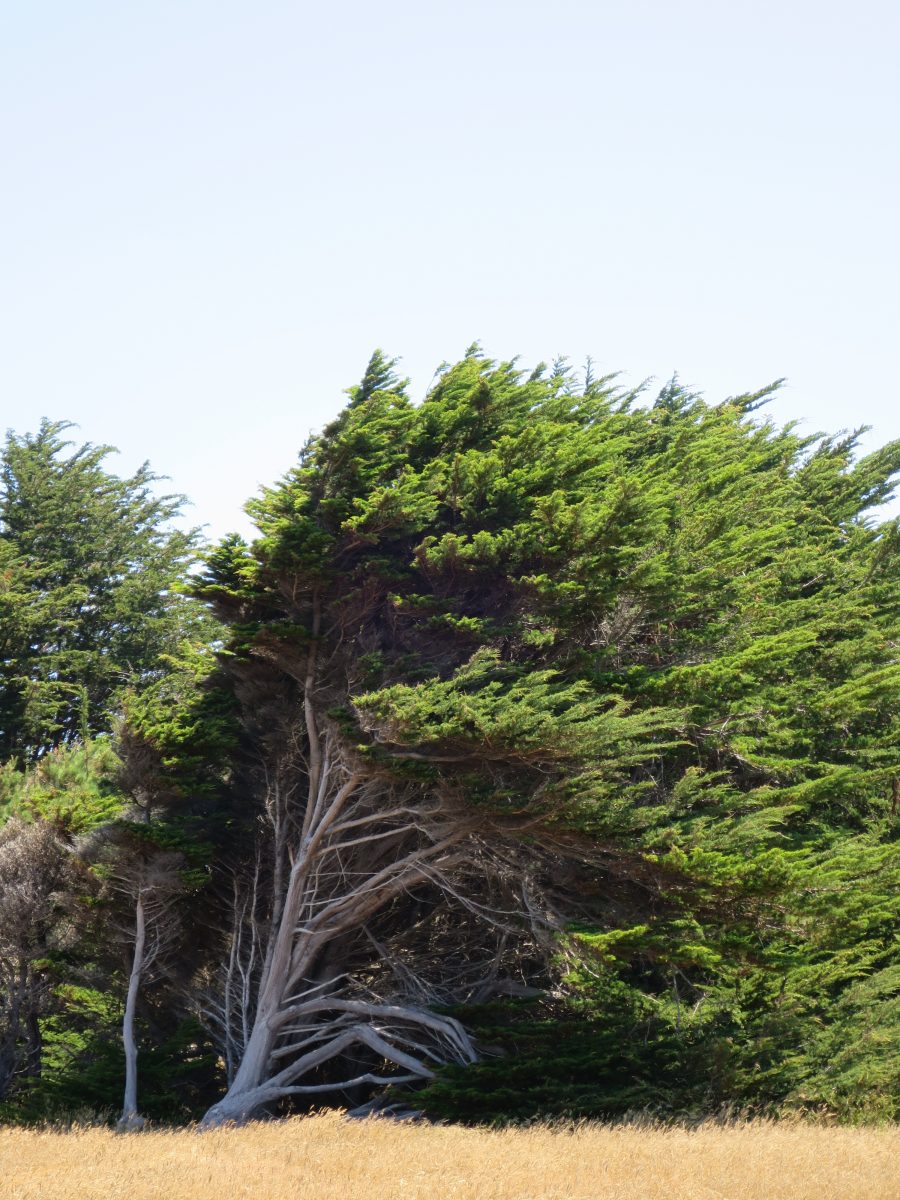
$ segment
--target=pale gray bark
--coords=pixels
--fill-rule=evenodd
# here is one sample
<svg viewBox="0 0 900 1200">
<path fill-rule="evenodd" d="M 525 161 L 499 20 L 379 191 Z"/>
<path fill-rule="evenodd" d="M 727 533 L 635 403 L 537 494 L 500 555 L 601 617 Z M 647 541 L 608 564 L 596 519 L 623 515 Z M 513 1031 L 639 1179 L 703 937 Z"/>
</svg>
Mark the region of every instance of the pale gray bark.
<svg viewBox="0 0 900 1200">
<path fill-rule="evenodd" d="M 243 886 L 234 885 L 224 926 L 226 946 L 219 978 L 206 987 L 200 1015 L 221 1045 L 228 1078 L 228 1092 L 204 1116 L 202 1127 L 243 1120 L 284 1099 L 353 1087 L 429 1080 L 443 1063 L 476 1061 L 474 1044 L 461 1024 L 430 1007 L 517 986 L 508 976 L 507 945 L 532 934 L 523 925 L 519 890 L 522 885 L 521 864 L 495 859 L 477 834 L 478 820 L 464 799 L 399 780 L 397 774 L 356 753 L 317 707 L 319 680 L 319 614 L 314 601 L 311 643 L 305 662 L 293 675 L 302 688 L 300 727 L 267 764 L 265 810 L 268 826 L 266 878 L 274 883 L 268 905 L 258 905 L 259 858 Z M 435 910 L 454 913 L 455 924 L 489 931 L 483 944 L 456 936 L 455 951 L 441 949 L 446 925 L 410 933 L 414 949 L 388 917 L 417 894 L 428 895 Z M 501 911 L 490 888 L 506 872 L 507 911 Z M 437 976 L 452 984 L 439 993 L 430 981 Z M 389 925 L 386 940 L 379 937 L 379 921 Z M 549 924 L 534 908 L 532 924 Z M 432 961 L 417 969 L 423 954 Z"/>
<path fill-rule="evenodd" d="M 311 776 L 307 805 L 287 873 L 278 923 L 272 930 L 260 976 L 252 1025 L 226 1096 L 206 1114 L 205 1124 L 244 1119 L 260 1108 L 284 1097 L 359 1083 L 431 1078 L 433 1062 L 449 1057 L 472 1062 L 475 1051 L 458 1023 L 409 1005 L 382 1005 L 353 996 L 353 981 L 342 972 L 330 977 L 325 967 L 329 950 L 355 934 L 399 896 L 425 882 L 431 883 L 455 863 L 466 831 L 445 827 L 437 810 L 431 813 L 392 802 L 385 780 L 344 764 L 335 735 L 324 736 L 315 774 Z M 301 1079 L 354 1047 L 367 1050 L 391 1065 L 391 1075 L 369 1072 L 330 1084 L 303 1084 Z M 240 945 L 235 931 L 229 956 L 228 1005 L 233 997 Z"/>
<path fill-rule="evenodd" d="M 182 876 L 183 858 L 177 853 L 159 852 L 149 859 L 131 858 L 119 847 L 120 857 L 114 860 L 108 872 L 105 886 L 109 895 L 127 900 L 132 907 L 132 920 L 125 923 L 120 932 L 123 939 L 129 945 L 131 962 L 122 1025 L 122 1040 L 125 1064 L 123 1109 L 116 1128 L 121 1132 L 137 1131 L 146 1125 L 138 1104 L 138 1064 L 139 1050 L 136 1026 L 137 1011 L 142 996 L 153 979 L 161 960 L 176 939 L 180 924 L 174 904 L 183 888 Z"/>
<path fill-rule="evenodd" d="M 120 1129 L 133 1129 L 143 1123 L 138 1113 L 137 1100 L 137 1070 L 138 1050 L 135 1035 L 134 1023 L 135 1011 L 145 965 L 146 923 L 143 892 L 138 889 L 135 906 L 135 935 L 132 965 L 126 999 L 122 1033 L 126 1067 L 123 1109 L 118 1125 Z"/>
</svg>

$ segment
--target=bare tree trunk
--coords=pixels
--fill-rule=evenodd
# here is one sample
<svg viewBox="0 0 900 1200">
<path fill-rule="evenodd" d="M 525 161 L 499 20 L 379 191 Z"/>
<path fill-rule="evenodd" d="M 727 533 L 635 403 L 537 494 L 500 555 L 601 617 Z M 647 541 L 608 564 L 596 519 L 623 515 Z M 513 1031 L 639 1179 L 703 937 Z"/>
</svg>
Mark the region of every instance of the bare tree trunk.
<svg viewBox="0 0 900 1200">
<path fill-rule="evenodd" d="M 207 996 L 201 1013 L 219 1032 L 230 1079 L 226 1095 L 206 1112 L 201 1128 L 242 1121 L 285 1098 L 353 1088 L 429 1080 L 444 1062 L 471 1063 L 477 1059 L 473 1043 L 459 1022 L 430 1008 L 451 998 L 437 994 L 414 969 L 406 946 L 397 955 L 377 933 L 382 917 L 390 928 L 397 901 L 413 899 L 416 889 L 442 895 L 464 912 L 461 919 L 489 924 L 494 918 L 489 905 L 468 900 L 466 882 L 480 895 L 489 894 L 491 864 L 476 839 L 477 820 L 465 803 L 358 755 L 317 709 L 320 665 L 320 609 L 314 595 L 310 644 L 304 669 L 293 676 L 302 687 L 302 736 L 292 739 L 277 770 L 266 769 L 266 809 L 271 837 L 268 877 L 274 888 L 266 914 L 257 914 L 256 889 L 260 879 L 259 860 L 241 896 L 234 888 L 219 995 Z M 456 964 L 469 993 L 497 980 L 503 944 L 479 960 L 476 948 Z M 441 930 L 431 945 L 426 934 L 426 955 L 440 954 Z"/>
<path fill-rule="evenodd" d="M 320 737 L 316 731 L 316 753 L 309 758 L 308 795 L 301 828 L 297 832 L 282 896 L 273 903 L 279 915 L 263 960 L 252 1025 L 238 1066 L 225 1097 L 205 1114 L 204 1126 L 246 1119 L 259 1109 L 288 1096 L 344 1088 L 367 1082 L 378 1084 L 432 1078 L 434 1064 L 449 1058 L 463 1062 L 474 1061 L 474 1049 L 458 1022 L 410 1005 L 380 1003 L 364 996 L 340 967 L 344 959 L 338 947 L 351 945 L 372 918 L 402 894 L 425 882 L 434 883 L 457 861 L 466 830 L 449 826 L 439 809 L 400 803 L 378 772 L 347 765 L 336 734 Z M 381 1075 L 370 1071 L 332 1083 L 301 1084 L 302 1077 L 355 1049 L 367 1051 L 371 1059 L 385 1061 L 400 1074 Z M 307 706 L 306 719 L 313 722 L 312 705 Z"/>
<path fill-rule="evenodd" d="M 145 963 L 146 927 L 143 891 L 138 889 L 135 908 L 135 931 L 134 952 L 127 994 L 123 1024 L 123 1042 L 125 1057 L 125 1084 L 123 1108 L 117 1127 L 120 1131 L 131 1131 L 143 1128 L 145 1122 L 139 1115 L 137 1104 L 137 1066 L 138 1052 L 134 1027 L 135 1010 Z"/>
</svg>

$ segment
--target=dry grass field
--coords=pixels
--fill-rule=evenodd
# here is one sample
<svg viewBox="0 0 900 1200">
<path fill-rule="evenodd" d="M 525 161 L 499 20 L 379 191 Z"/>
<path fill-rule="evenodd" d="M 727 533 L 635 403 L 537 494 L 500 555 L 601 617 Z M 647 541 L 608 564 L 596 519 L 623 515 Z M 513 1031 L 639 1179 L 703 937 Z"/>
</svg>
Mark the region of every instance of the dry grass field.
<svg viewBox="0 0 900 1200">
<path fill-rule="evenodd" d="M 900 1131 L 769 1123 L 703 1126 L 697 1129 L 586 1125 L 573 1129 L 535 1128 L 493 1131 L 375 1121 L 349 1122 L 333 1114 L 206 1133 L 161 1131 L 119 1136 L 100 1128 L 69 1132 L 0 1130 L 0 1195 L 5 1200 L 366 1200 L 900 1200 Z"/>
</svg>

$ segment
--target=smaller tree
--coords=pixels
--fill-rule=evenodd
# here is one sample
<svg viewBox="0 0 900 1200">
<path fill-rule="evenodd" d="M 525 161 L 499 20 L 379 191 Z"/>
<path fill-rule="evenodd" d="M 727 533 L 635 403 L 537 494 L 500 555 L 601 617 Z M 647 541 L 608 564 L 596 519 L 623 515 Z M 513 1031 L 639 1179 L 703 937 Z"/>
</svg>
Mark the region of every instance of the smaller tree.
<svg viewBox="0 0 900 1200">
<path fill-rule="evenodd" d="M 120 825 L 107 830 L 103 840 L 102 861 L 97 868 L 103 879 L 103 895 L 121 914 L 115 925 L 123 945 L 127 946 L 130 962 L 122 1025 L 122 1040 L 125 1063 L 125 1080 L 122 1112 L 117 1127 L 120 1131 L 135 1131 L 143 1128 L 145 1122 L 138 1109 L 138 1041 L 136 1031 L 136 1017 L 142 996 L 164 967 L 167 954 L 175 947 L 181 928 L 178 901 L 187 888 L 186 861 L 181 853 L 160 848 L 143 831 Z"/>
</svg>

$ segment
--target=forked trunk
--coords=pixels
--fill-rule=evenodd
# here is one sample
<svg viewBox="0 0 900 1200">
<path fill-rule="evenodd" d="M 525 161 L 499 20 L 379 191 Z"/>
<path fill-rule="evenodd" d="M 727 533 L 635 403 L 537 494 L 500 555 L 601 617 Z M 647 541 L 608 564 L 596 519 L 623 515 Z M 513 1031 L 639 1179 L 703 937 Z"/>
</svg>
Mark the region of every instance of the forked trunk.
<svg viewBox="0 0 900 1200">
<path fill-rule="evenodd" d="M 457 859 L 464 832 L 447 828 L 438 816 L 395 801 L 382 778 L 345 764 L 336 735 L 326 739 L 305 812 L 277 921 L 262 970 L 252 1027 L 227 1095 L 206 1113 L 203 1126 L 247 1119 L 257 1110 L 288 1096 L 321 1092 L 366 1083 L 378 1084 L 431 1078 L 434 1064 L 448 1057 L 458 1061 L 474 1061 L 472 1045 L 457 1022 L 407 1004 L 375 1002 L 353 987 L 353 981 L 334 964 L 343 960 L 342 946 L 350 944 L 375 916 L 402 894 L 426 881 L 434 884 Z M 384 1076 L 369 1070 L 335 1083 L 303 1083 L 310 1073 L 350 1052 L 362 1050 L 376 1062 L 388 1062 L 393 1073 Z"/>
<path fill-rule="evenodd" d="M 448 1059 L 470 1063 L 475 1057 L 471 1042 L 458 1022 L 407 1004 L 385 1003 L 358 988 L 349 976 L 345 951 L 378 914 L 403 894 L 425 883 L 438 884 L 460 859 L 466 830 L 419 794 L 400 794 L 389 775 L 357 760 L 315 709 L 321 615 L 318 597 L 314 596 L 310 647 L 303 677 L 304 753 L 292 766 L 294 777 L 305 776 L 305 801 L 296 814 L 284 808 L 294 790 L 272 783 L 270 814 L 273 833 L 273 921 L 261 969 L 253 1019 L 238 1067 L 225 1096 L 205 1114 L 202 1127 L 246 1119 L 261 1108 L 290 1096 L 347 1088 L 362 1083 L 382 1084 L 432 1078 L 434 1064 Z M 360 1050 L 374 1063 L 389 1063 L 389 1075 L 368 1071 L 331 1083 L 302 1081 L 315 1071 L 349 1053 L 358 1056 Z M 221 1022 L 228 1031 L 235 1027 L 230 1010 Z M 286 829 L 295 830 L 289 842 L 283 841 Z M 283 862 L 291 866 L 284 879 Z"/>
</svg>

